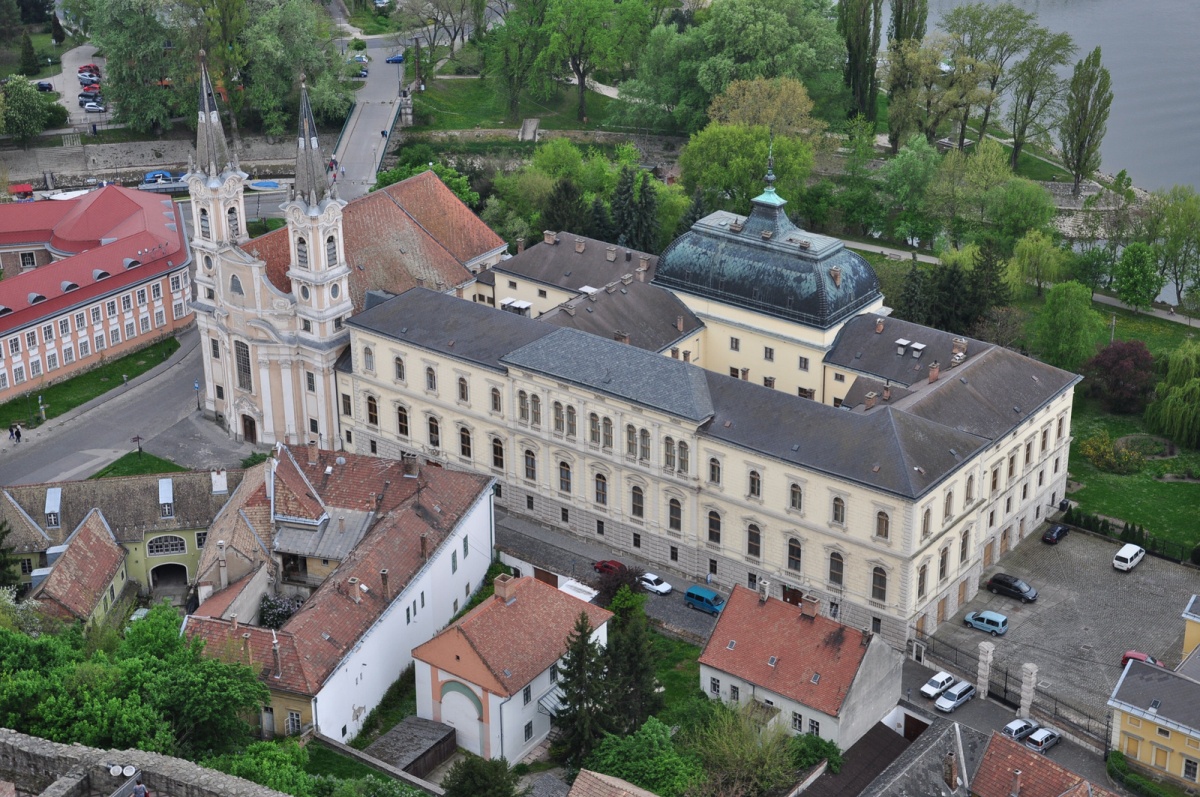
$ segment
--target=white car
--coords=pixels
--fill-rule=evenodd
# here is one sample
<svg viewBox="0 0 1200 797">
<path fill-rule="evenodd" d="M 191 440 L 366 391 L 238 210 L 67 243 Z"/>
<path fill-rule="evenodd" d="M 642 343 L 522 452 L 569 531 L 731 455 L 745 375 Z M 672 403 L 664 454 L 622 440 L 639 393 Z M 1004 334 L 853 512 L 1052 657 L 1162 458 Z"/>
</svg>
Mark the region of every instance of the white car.
<svg viewBox="0 0 1200 797">
<path fill-rule="evenodd" d="M 972 699 L 976 692 L 974 685 L 966 681 L 961 681 L 953 686 L 940 696 L 935 703 L 935 708 L 940 711 L 948 713 Z"/>
<path fill-rule="evenodd" d="M 643 588 L 650 592 L 661 595 L 666 595 L 672 592 L 672 585 L 668 583 L 658 576 L 652 573 L 644 573 L 641 577 L 641 584 Z"/>
<path fill-rule="evenodd" d="M 935 699 L 943 693 L 954 684 L 954 676 L 942 670 L 932 677 L 920 690 L 921 695 L 930 699 Z"/>
</svg>

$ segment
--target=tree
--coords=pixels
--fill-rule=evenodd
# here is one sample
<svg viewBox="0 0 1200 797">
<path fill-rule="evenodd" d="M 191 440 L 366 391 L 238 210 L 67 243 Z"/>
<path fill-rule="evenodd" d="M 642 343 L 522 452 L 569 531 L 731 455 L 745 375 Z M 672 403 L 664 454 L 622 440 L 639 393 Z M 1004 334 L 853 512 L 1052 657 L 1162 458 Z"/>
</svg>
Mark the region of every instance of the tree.
<svg viewBox="0 0 1200 797">
<path fill-rule="evenodd" d="M 204 761 L 204 766 L 224 772 L 297 797 L 311 797 L 313 793 L 313 778 L 305 769 L 309 756 L 307 750 L 299 745 L 294 738 L 288 738 L 279 743 L 264 741 L 253 742 L 240 752 L 209 758 Z"/>
<path fill-rule="evenodd" d="M 681 755 L 672 742 L 670 729 L 656 718 L 650 717 L 630 736 L 607 735 L 588 759 L 587 769 L 622 779 L 662 797 L 681 797 L 694 785 L 703 780 L 703 772 L 695 761 Z"/>
<path fill-rule="evenodd" d="M 1146 409 L 1145 419 L 1151 431 L 1168 435 L 1176 443 L 1193 448 L 1200 448 L 1200 344 L 1189 340 L 1172 351 L 1167 356 L 1166 375 L 1157 387 L 1155 399 Z"/>
<path fill-rule="evenodd" d="M 607 691 L 604 674 L 604 654 L 598 642 L 592 638 L 593 630 L 586 612 L 581 611 L 574 628 L 566 641 L 566 652 L 563 657 L 559 685 L 562 691 L 561 707 L 556 719 L 561 731 L 557 746 L 561 759 L 577 767 L 584 762 L 611 727 L 612 723 L 605 697 Z"/>
<path fill-rule="evenodd" d="M 715 123 L 767 127 L 772 134 L 792 137 L 807 141 L 814 151 L 822 146 L 826 124 L 813 116 L 814 105 L 804 85 L 800 80 L 789 77 L 777 77 L 770 79 L 736 80 L 730 83 L 723 92 L 712 101 L 708 111 L 709 118 Z"/>
<path fill-rule="evenodd" d="M 1010 164 L 1015 171 L 1022 149 L 1029 140 L 1048 140 L 1048 132 L 1061 109 L 1067 83 L 1058 76 L 1059 70 L 1068 64 L 1076 49 L 1071 36 L 1065 33 L 1053 33 L 1039 26 L 1031 32 L 1026 56 L 1014 65 L 1011 76 L 1008 118 L 1013 138 Z"/>
<path fill-rule="evenodd" d="M 698 26 L 681 33 L 674 25 L 659 25 L 649 32 L 634 78 L 621 84 L 619 101 L 613 114 L 618 122 L 632 126 L 689 133 L 701 129 L 708 121 L 706 114 L 713 96 L 701 86 L 698 80 L 699 61 L 707 56 Z"/>
<path fill-rule="evenodd" d="M 102 50 L 108 58 L 104 87 L 105 98 L 115 107 L 114 118 L 141 133 L 168 129 L 174 112 L 173 103 L 176 92 L 166 91 L 158 84 L 170 76 L 176 55 L 165 49 L 164 44 L 176 37 L 174 31 L 168 28 L 165 17 L 158 13 L 159 5 L 153 0 L 110 0 L 95 4 L 95 16 L 92 22 L 92 38 L 98 49 Z M 187 68 L 194 71 L 194 65 L 188 63 Z"/>
<path fill-rule="evenodd" d="M 31 139 L 41 133 L 45 127 L 47 113 L 46 106 L 31 83 L 25 80 L 11 80 L 3 89 L 4 100 L 3 107 L 3 131 L 26 147 Z"/>
<path fill-rule="evenodd" d="M 930 317 L 931 296 L 926 271 L 919 265 L 918 261 L 913 260 L 904 282 L 903 288 L 896 303 L 896 313 L 902 319 L 918 324 L 926 325 Z"/>
<path fill-rule="evenodd" d="M 1136 242 L 1126 247 L 1115 267 L 1113 286 L 1120 300 L 1136 312 L 1149 308 L 1163 287 L 1164 280 L 1157 268 L 1153 251 L 1147 244 Z"/>
<path fill-rule="evenodd" d="M 218 80 L 225 89 L 229 102 L 230 130 L 236 144 L 240 142 L 237 120 L 243 102 L 244 92 L 236 90 L 241 74 L 247 63 L 246 56 L 241 39 L 249 20 L 247 0 L 205 0 L 203 12 L 206 51 Z"/>
<path fill-rule="evenodd" d="M 877 62 L 881 34 L 882 0 L 842 0 L 838 4 L 838 31 L 844 38 L 848 55 L 844 71 L 846 85 L 851 91 L 854 113 L 874 122 L 876 117 L 876 101 L 879 88 Z"/>
<path fill-rule="evenodd" d="M 451 766 L 441 784 L 446 797 L 513 797 L 525 793 L 519 789 L 520 777 L 510 766 L 504 757 L 488 760 L 468 753 Z"/>
<path fill-rule="evenodd" d="M 65 40 L 67 35 L 61 24 L 61 23 L 56 12 L 52 17 L 52 25 L 51 38 L 57 46 L 61 46 Z"/>
<path fill-rule="evenodd" d="M 483 45 L 484 55 L 484 75 L 491 80 L 495 92 L 504 102 L 507 119 L 513 123 L 520 119 L 520 99 L 523 92 L 530 89 L 535 96 L 545 96 L 550 88 L 546 70 L 535 68 L 546 45 L 546 15 L 550 0 L 517 0 L 503 19 L 503 23 L 489 31 Z"/>
<path fill-rule="evenodd" d="M 1110 410 L 1117 413 L 1140 413 L 1154 388 L 1156 379 L 1153 358 L 1144 342 L 1139 340 L 1113 341 L 1085 364 L 1084 370 L 1094 385 L 1098 386 Z"/>
<path fill-rule="evenodd" d="M 843 190 L 836 196 L 843 223 L 860 235 L 867 236 L 882 225 L 884 212 L 879 197 L 879 185 L 869 166 L 874 156 L 874 124 L 860 116 L 851 121 L 849 133 L 849 153 L 845 161 L 845 171 L 842 181 Z"/>
<path fill-rule="evenodd" d="M 888 31 L 888 42 L 901 42 L 907 40 L 919 40 L 925 37 L 928 8 L 928 0 L 894 0 L 891 4 L 891 14 Z"/>
<path fill-rule="evenodd" d="M 683 185 L 689 193 L 701 188 L 709 206 L 746 214 L 750 208 L 750 200 L 762 192 L 764 184 L 763 179 L 772 143 L 768 128 L 711 124 L 704 130 L 692 136 L 680 159 Z M 785 198 L 800 198 L 814 161 L 811 148 L 803 142 L 784 136 L 776 136 L 773 142 L 775 185 L 779 194 Z"/>
<path fill-rule="evenodd" d="M 1169 190 L 1156 192 L 1149 203 L 1150 207 L 1144 225 L 1155 254 L 1160 275 L 1174 286 L 1176 296 L 1182 296 L 1185 285 L 1200 283 L 1200 197 L 1191 186 L 1177 185 Z"/>
<path fill-rule="evenodd" d="M 612 219 L 608 209 L 601 197 L 597 195 L 593 200 L 590 210 L 589 236 L 593 238 L 615 244 L 616 235 Z"/>
<path fill-rule="evenodd" d="M 29 76 L 36 76 L 40 70 L 41 66 L 33 46 L 28 30 L 22 33 L 22 40 L 19 71 L 23 74 Z"/>
<path fill-rule="evenodd" d="M 20 11 L 17 0 L 0 0 L 0 36 L 0 41 L 8 42 L 22 29 L 19 21 Z"/>
<path fill-rule="evenodd" d="M 708 779 L 695 793 L 702 795 L 742 795 L 746 797 L 760 797 L 789 781 L 793 773 L 787 733 L 779 723 L 764 724 L 756 714 L 757 710 L 752 702 L 735 710 L 722 705 L 711 712 L 706 721 L 692 731 L 687 739 L 688 750 L 700 761 Z"/>
<path fill-rule="evenodd" d="M 1067 93 L 1065 110 L 1059 129 L 1061 152 L 1064 164 L 1073 176 L 1073 196 L 1080 196 L 1082 181 L 1100 168 L 1100 146 L 1104 136 L 1113 96 L 1110 73 L 1101 63 L 1101 49 L 1098 45 L 1090 54 L 1076 64 Z"/>
<path fill-rule="evenodd" d="M 1003 307 L 999 306 L 992 308 L 979 319 L 971 329 L 970 335 L 975 338 L 1008 348 L 1014 346 L 1024 335 L 1028 314 L 1024 311 L 1012 306 Z"/>
<path fill-rule="evenodd" d="M 985 198 L 986 215 L 989 229 L 986 235 L 994 239 L 1004 254 L 1011 254 L 1017 242 L 1029 232 L 1044 232 L 1049 230 L 1057 211 L 1052 196 L 1042 185 L 1021 177 L 1011 177 L 1005 182 L 989 191 Z"/>
<path fill-rule="evenodd" d="M 973 324 L 986 317 L 995 308 L 1007 306 L 1011 299 L 1011 293 L 1007 278 L 1007 265 L 1004 261 L 999 250 L 993 245 L 985 245 L 978 250 L 973 260 L 973 266 L 967 276 L 969 305 L 974 315 Z"/>
<path fill-rule="evenodd" d="M 1061 277 L 1066 256 L 1044 233 L 1035 230 L 1028 233 L 1015 245 L 1012 262 L 1015 270 L 1024 284 L 1033 283 L 1036 287 L 1037 296 L 1041 296 L 1045 284 L 1054 282 Z"/>
<path fill-rule="evenodd" d="M 678 237 L 689 231 L 693 226 L 708 214 L 707 206 L 704 200 L 703 192 L 697 189 L 693 194 L 686 212 L 675 231 L 674 237 Z"/>
<path fill-rule="evenodd" d="M 928 292 L 930 296 L 927 325 L 943 330 L 963 334 L 977 318 L 973 308 L 964 298 L 970 295 L 967 271 L 957 263 L 942 262 L 934 266 L 928 282 Z"/>
<path fill-rule="evenodd" d="M 989 138 L 979 142 L 973 155 L 966 159 L 962 173 L 962 179 L 965 185 L 965 204 L 970 213 L 964 221 L 968 227 L 978 231 L 986 227 L 989 221 L 988 211 L 993 191 L 1012 179 L 1012 172 L 1008 165 L 1003 149 L 999 143 Z"/>
<path fill-rule="evenodd" d="M 940 226 L 929 212 L 926 197 L 927 190 L 938 169 L 939 157 L 935 149 L 920 135 L 912 135 L 895 157 L 885 162 L 880 171 L 882 181 L 881 192 L 888 204 L 886 228 L 891 237 L 902 239 L 917 245 L 930 245 Z"/>
<path fill-rule="evenodd" d="M 1104 328 L 1103 320 L 1091 305 L 1091 292 L 1084 286 L 1071 280 L 1053 286 L 1046 294 L 1046 301 L 1034 322 L 1033 345 L 1045 361 L 1060 368 L 1072 370 L 1077 368 L 1095 353 L 1097 341 Z"/>
<path fill-rule="evenodd" d="M 1187 316 L 1189 320 L 1189 328 L 1193 319 L 1200 317 L 1200 286 L 1193 285 L 1188 287 L 1180 297 L 1178 307 L 1179 312 Z"/>
<path fill-rule="evenodd" d="M 944 35 L 935 35 L 922 40 L 912 39 L 898 41 L 888 47 L 886 62 L 889 85 L 889 138 L 894 152 L 898 150 L 900 141 L 913 131 L 921 133 L 931 145 L 937 139 L 939 127 L 958 107 L 965 88 L 952 79 L 954 72 L 946 73 L 943 68 L 953 57 L 953 42 Z M 957 73 L 960 78 L 965 70 Z"/>
<path fill-rule="evenodd" d="M 909 42 L 919 42 L 925 38 L 928 7 L 928 0 L 894 0 L 891 4 L 891 15 L 888 32 L 888 51 L 896 51 L 913 46 Z M 886 91 L 893 102 L 898 96 L 905 96 L 915 87 L 915 80 L 909 69 L 909 65 L 905 60 L 888 58 L 887 62 Z M 894 118 L 889 110 L 889 139 L 893 154 L 897 152 L 901 141 L 912 128 L 906 126 L 910 120 L 899 114 Z"/>
<path fill-rule="evenodd" d="M 966 182 L 968 159 L 964 151 L 953 149 L 943 156 L 934 175 L 927 188 L 925 198 L 926 212 L 937 221 L 948 236 L 951 244 L 956 247 L 963 243 L 969 231 L 968 212 L 971 202 L 971 193 Z"/>
<path fill-rule="evenodd" d="M 1091 246 L 1075 253 L 1071 258 L 1067 269 L 1071 279 L 1087 286 L 1094 296 L 1095 291 L 1109 275 L 1112 268 L 1112 261 L 1106 248 L 1101 246 Z"/>
<path fill-rule="evenodd" d="M 648 29 L 648 12 L 639 0 L 614 5 L 610 0 L 549 0 L 544 27 L 548 41 L 536 60 L 539 67 L 548 73 L 561 72 L 560 64 L 566 64 L 577 85 L 578 97 L 577 118 L 585 122 L 587 81 L 597 68 L 618 65 L 623 43 L 636 36 L 643 40 Z"/>
<path fill-rule="evenodd" d="M 401 165 L 378 174 L 377 179 L 372 191 L 379 189 L 427 171 L 432 171 L 455 195 L 461 201 L 469 207 L 476 207 L 479 202 L 479 195 L 471 189 L 467 178 L 451 167 L 436 162 L 431 165 Z"/>
<path fill-rule="evenodd" d="M 662 699 L 656 691 L 657 684 L 654 666 L 654 657 L 644 607 L 645 593 L 636 593 L 627 586 L 622 586 L 617 592 L 609 607 L 615 614 L 610 623 L 608 641 L 605 651 L 606 667 L 605 679 L 609 689 L 608 706 L 613 718 L 615 732 L 624 735 L 632 733 L 662 708 Z"/>
<path fill-rule="evenodd" d="M 13 555 L 13 546 L 6 544 L 8 538 L 11 533 L 11 528 L 7 520 L 0 519 L 0 589 L 7 587 L 14 587 L 20 584 L 20 574 L 17 566 L 18 562 Z"/>
<path fill-rule="evenodd" d="M 659 226 L 657 197 L 650 173 L 644 170 L 641 175 L 630 245 L 638 251 L 653 253 L 658 251 Z"/>
<path fill-rule="evenodd" d="M 541 216 L 546 230 L 569 232 L 582 235 L 588 231 L 588 210 L 578 186 L 569 178 L 563 177 L 558 180 L 547 200 Z"/>
<path fill-rule="evenodd" d="M 637 220 L 636 173 L 633 168 L 628 166 L 621 169 L 612 200 L 612 224 L 614 233 L 619 241 L 625 245 L 634 248 L 631 242 Z"/>
</svg>

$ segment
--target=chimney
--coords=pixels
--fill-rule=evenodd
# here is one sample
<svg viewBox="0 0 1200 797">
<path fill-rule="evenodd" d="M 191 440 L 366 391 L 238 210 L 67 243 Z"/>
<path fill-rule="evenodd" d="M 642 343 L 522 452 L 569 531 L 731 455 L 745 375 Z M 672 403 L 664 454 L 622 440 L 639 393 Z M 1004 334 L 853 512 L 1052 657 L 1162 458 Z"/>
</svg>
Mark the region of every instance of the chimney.
<svg viewBox="0 0 1200 797">
<path fill-rule="evenodd" d="M 936 360 L 930 364 L 928 374 L 928 380 L 931 384 L 937 380 L 940 374 L 940 364 Z"/>
<path fill-rule="evenodd" d="M 649 265 L 650 255 L 644 253 L 639 255 L 640 266 L 644 269 L 648 269 Z"/>
<path fill-rule="evenodd" d="M 427 557 L 427 546 L 428 542 L 426 533 L 422 533 L 420 536 L 420 551 L 421 561 L 426 561 Z"/>
<path fill-rule="evenodd" d="M 882 334 L 884 327 L 884 321 L 882 317 L 877 317 L 875 330 L 876 334 Z"/>
<path fill-rule="evenodd" d="M 628 273 L 621 276 L 620 280 L 623 285 L 629 285 L 633 280 L 633 274 Z"/>
<path fill-rule="evenodd" d="M 499 574 L 494 581 L 494 593 L 497 598 L 507 603 L 511 598 L 515 597 L 517 579 L 508 574 Z"/>
<path fill-rule="evenodd" d="M 743 367 L 740 371 L 741 378 L 744 382 L 748 380 L 749 368 Z"/>
<path fill-rule="evenodd" d="M 276 633 L 273 629 L 272 634 L 273 641 L 272 646 L 274 669 L 274 673 L 273 674 L 275 678 L 280 678 L 282 674 L 281 658 L 280 649 Z"/>
<path fill-rule="evenodd" d="M 404 461 L 404 478 L 417 478 L 419 475 L 419 466 L 417 460 L 415 458 L 406 458 Z"/>
<path fill-rule="evenodd" d="M 678 332 L 682 332 L 684 328 L 684 315 L 677 315 L 675 325 L 675 327 Z"/>
<path fill-rule="evenodd" d="M 218 548 L 218 555 L 219 579 L 220 589 L 225 589 L 228 585 L 228 580 L 227 563 L 225 551 L 225 544 L 224 540 L 219 540 L 217 544 Z"/>
<path fill-rule="evenodd" d="M 890 384 L 885 384 L 883 389 L 882 398 L 884 402 L 890 401 L 891 395 L 891 389 Z"/>
<path fill-rule="evenodd" d="M 359 579 L 355 577 L 351 577 L 347 579 L 348 596 L 357 604 L 361 602 L 361 596 L 359 588 Z"/>
<path fill-rule="evenodd" d="M 870 632 L 866 632 L 864 628 L 864 632 L 860 639 L 860 647 L 866 647 L 869 645 L 872 635 Z"/>
<path fill-rule="evenodd" d="M 866 393 L 864 403 L 865 409 L 870 409 L 876 406 L 877 395 L 874 391 Z"/>
<path fill-rule="evenodd" d="M 232 629 L 237 632 L 239 625 L 236 612 L 230 615 L 230 619 L 232 624 Z"/>
<path fill-rule="evenodd" d="M 1010 797 L 1019 797 L 1020 793 L 1022 771 L 1018 769 L 1013 770 L 1010 792 Z"/>
<path fill-rule="evenodd" d="M 801 610 L 801 616 L 812 618 L 817 616 L 819 605 L 819 599 L 809 596 L 803 596 L 800 606 Z"/>
<path fill-rule="evenodd" d="M 965 355 L 967 351 L 967 340 L 962 337 L 954 337 L 952 343 L 952 354 L 961 354 Z"/>
<path fill-rule="evenodd" d="M 380 570 L 381 586 L 385 601 L 390 603 L 391 597 L 389 587 L 389 582 L 388 577 L 389 571 L 386 567 Z"/>
<path fill-rule="evenodd" d="M 317 465 L 319 461 L 319 453 L 318 442 L 314 440 L 310 440 L 307 445 L 307 464 L 312 465 Z"/>
<path fill-rule="evenodd" d="M 834 266 L 828 271 L 834 283 L 835 287 L 840 287 L 842 272 L 839 266 Z"/>
<path fill-rule="evenodd" d="M 251 633 L 247 631 L 242 634 L 242 650 L 246 665 L 249 664 L 251 659 L 250 644 Z"/>
<path fill-rule="evenodd" d="M 648 269 L 643 266 L 636 269 L 637 280 L 644 283 L 646 280 L 646 274 L 648 273 Z"/>
<path fill-rule="evenodd" d="M 338 523 L 338 529 L 339 533 L 345 533 L 345 516 L 339 516 Z"/>
<path fill-rule="evenodd" d="M 943 762 L 943 780 L 946 786 L 952 790 L 957 790 L 958 778 L 957 760 L 954 752 L 948 753 Z"/>
<path fill-rule="evenodd" d="M 557 233 L 547 230 L 543 232 L 543 243 L 550 245 L 555 245 L 557 242 Z"/>
<path fill-rule="evenodd" d="M 632 252 L 626 249 L 625 254 L 625 261 L 627 262 L 631 262 L 632 256 Z"/>
<path fill-rule="evenodd" d="M 564 305 L 563 309 L 568 316 L 573 317 L 576 315 L 576 311 L 574 307 L 569 305 Z"/>
<path fill-rule="evenodd" d="M 606 260 L 609 262 L 615 262 L 616 258 L 616 246 L 608 246 L 606 249 Z"/>
<path fill-rule="evenodd" d="M 525 239 L 522 235 L 522 237 L 518 238 L 516 243 L 517 247 L 517 253 L 519 254 L 523 252 L 525 248 Z"/>
<path fill-rule="evenodd" d="M 575 253 L 583 253 L 585 249 L 585 243 L 584 239 L 580 238 L 575 238 Z"/>
<path fill-rule="evenodd" d="M 690 350 L 683 350 L 683 362 L 690 362 L 690 357 L 691 353 Z"/>
<path fill-rule="evenodd" d="M 626 344 L 630 344 L 630 338 L 629 334 L 620 330 L 614 331 L 613 339 L 621 343 Z"/>
</svg>

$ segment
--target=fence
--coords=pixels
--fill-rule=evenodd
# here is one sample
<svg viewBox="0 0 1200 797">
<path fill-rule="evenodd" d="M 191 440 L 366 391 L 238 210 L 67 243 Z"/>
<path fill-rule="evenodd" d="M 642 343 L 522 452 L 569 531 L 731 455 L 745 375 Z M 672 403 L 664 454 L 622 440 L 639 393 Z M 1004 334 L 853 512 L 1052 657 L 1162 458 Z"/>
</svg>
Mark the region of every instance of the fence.
<svg viewBox="0 0 1200 797">
<path fill-rule="evenodd" d="M 1094 707 L 1084 708 L 1067 702 L 1036 687 L 1035 687 L 1032 707 L 1053 724 L 1069 726 L 1068 730 L 1072 730 L 1097 742 L 1103 749 L 1107 751 L 1110 734 L 1110 717 L 1107 712 Z"/>
<path fill-rule="evenodd" d="M 1178 563 L 1190 563 L 1193 550 L 1196 546 L 1161 538 L 1144 531 L 1139 533 L 1135 530 L 1126 531 L 1111 520 L 1085 513 L 1086 519 L 1081 518 L 1076 514 L 1065 524 L 1074 529 L 1123 542 L 1141 545 L 1149 554 Z M 1104 521 L 1108 523 L 1107 527 L 1103 526 Z"/>
<path fill-rule="evenodd" d="M 978 652 L 974 650 L 965 650 L 921 632 L 917 632 L 917 641 L 924 646 L 924 655 L 950 667 L 961 671 L 968 672 L 973 680 L 978 668 Z"/>
</svg>

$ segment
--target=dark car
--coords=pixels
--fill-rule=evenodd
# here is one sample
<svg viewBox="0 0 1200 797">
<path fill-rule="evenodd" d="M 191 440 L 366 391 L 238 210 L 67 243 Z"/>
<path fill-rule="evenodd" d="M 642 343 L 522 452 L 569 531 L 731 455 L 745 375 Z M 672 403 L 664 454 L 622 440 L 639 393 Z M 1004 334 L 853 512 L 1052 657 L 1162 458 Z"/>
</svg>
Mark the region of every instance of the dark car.
<svg viewBox="0 0 1200 797">
<path fill-rule="evenodd" d="M 1038 596 L 1038 591 L 1022 580 L 1010 574 L 998 573 L 989 579 L 985 586 L 993 594 L 1002 594 L 1020 600 L 1024 603 L 1030 603 L 1036 601 Z"/>
<path fill-rule="evenodd" d="M 36 87 L 37 91 L 42 92 L 50 92 L 54 91 L 53 86 L 50 82 L 44 81 L 40 81 L 36 83 Z"/>
<path fill-rule="evenodd" d="M 1068 527 L 1062 524 L 1053 526 L 1042 535 L 1042 542 L 1049 544 L 1056 544 L 1066 536 L 1069 531 Z"/>
<path fill-rule="evenodd" d="M 596 572 L 604 575 L 624 572 L 627 568 L 623 563 L 615 560 L 604 560 L 593 563 L 593 568 Z"/>
<path fill-rule="evenodd" d="M 399 52 L 401 53 L 394 54 L 390 56 L 386 59 L 386 63 L 391 64 L 398 64 L 404 62 L 404 52 Z"/>
<path fill-rule="evenodd" d="M 359 70 L 358 75 L 359 78 L 367 78 L 369 73 L 368 68 L 363 68 Z"/>
<path fill-rule="evenodd" d="M 85 106 L 89 103 L 99 103 L 103 104 L 103 97 L 97 93 L 87 93 L 83 94 L 80 94 L 78 103 L 81 108 Z"/>
</svg>

